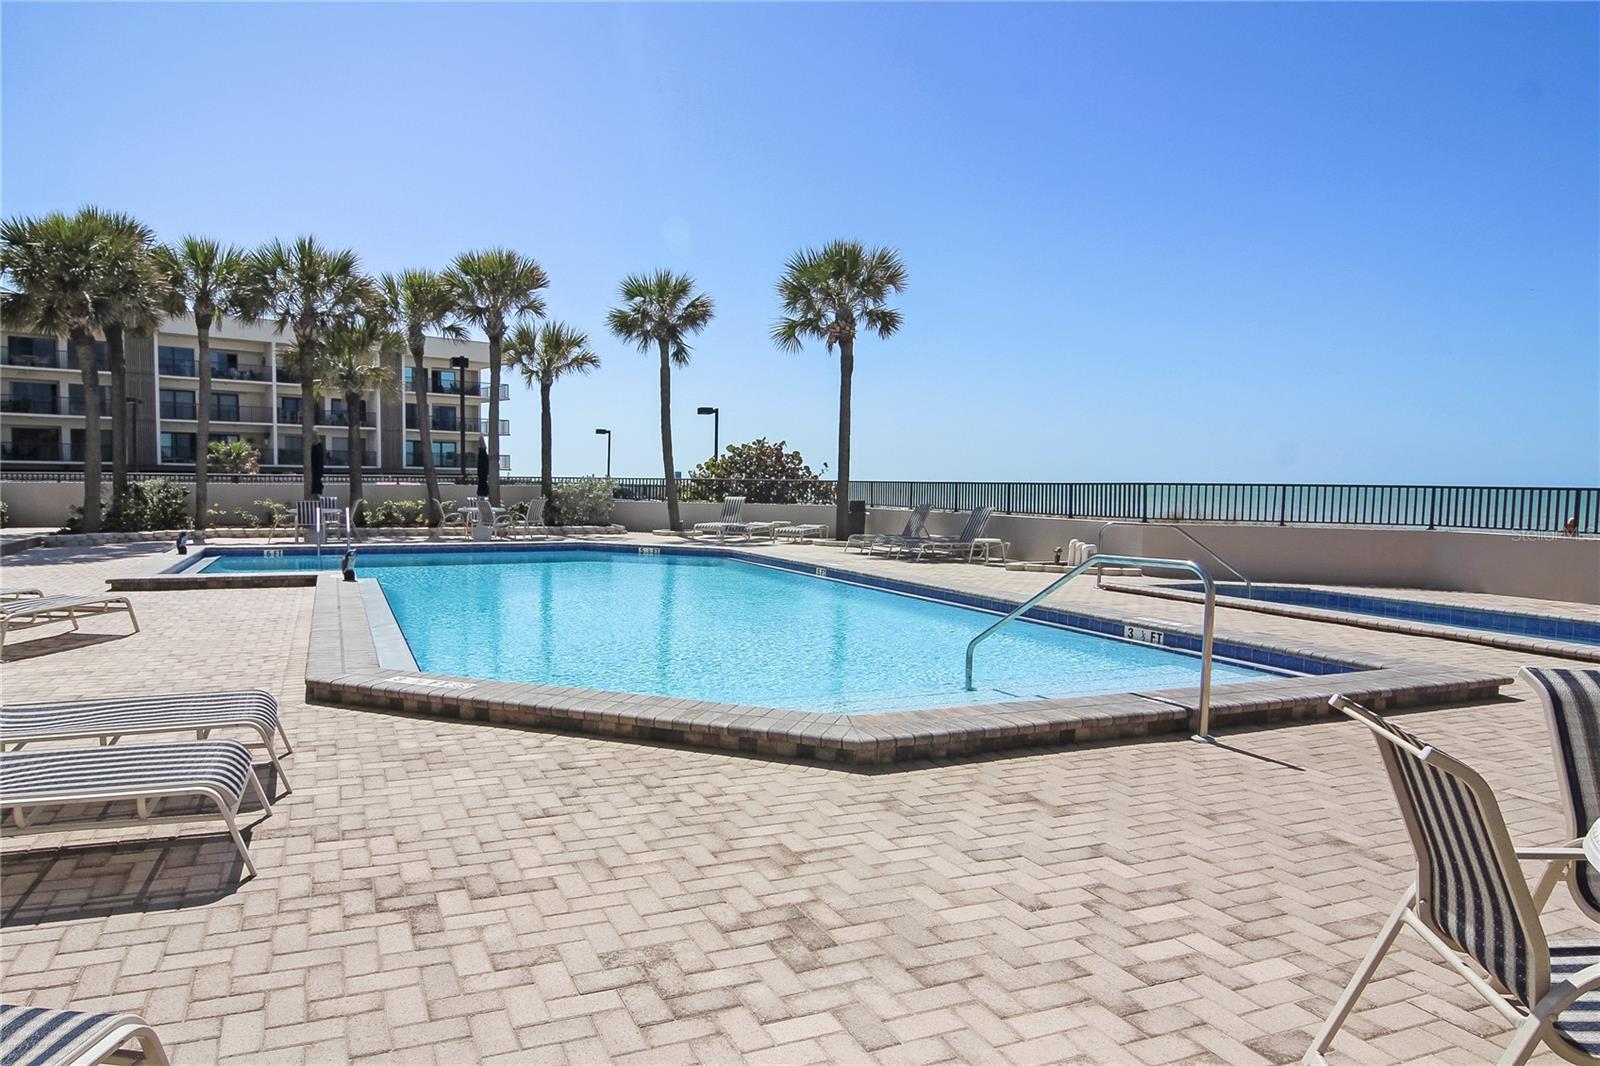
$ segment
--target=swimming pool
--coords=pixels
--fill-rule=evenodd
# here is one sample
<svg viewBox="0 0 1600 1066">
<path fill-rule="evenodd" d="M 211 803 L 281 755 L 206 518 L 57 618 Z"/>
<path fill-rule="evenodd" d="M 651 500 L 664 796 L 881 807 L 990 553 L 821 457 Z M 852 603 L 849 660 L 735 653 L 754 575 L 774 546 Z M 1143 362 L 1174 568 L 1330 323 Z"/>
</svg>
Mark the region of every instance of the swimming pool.
<svg viewBox="0 0 1600 1066">
<path fill-rule="evenodd" d="M 1256 585 L 1247 589 L 1241 584 L 1218 584 L 1217 595 L 1283 605 L 1305 607 L 1436 625 L 1451 626 L 1535 639 L 1600 646 L 1600 622 L 1378 596 L 1305 587 Z M 1203 590 L 1199 584 L 1179 583 L 1167 587 L 1198 593 Z"/>
<path fill-rule="evenodd" d="M 641 554 L 635 550 L 363 551 L 357 572 L 378 581 L 419 669 L 429 673 L 645 694 L 724 703 L 844 714 L 1187 687 L 1199 684 L 1199 658 L 1181 651 L 1021 620 L 985 644 L 978 656 L 975 693 L 963 690 L 964 646 L 995 619 L 987 612 L 717 555 Z M 336 569 L 340 553 L 325 552 L 321 560 L 291 551 L 281 557 L 223 553 L 204 565 L 207 574 Z M 1281 676 L 1283 672 L 1219 660 L 1213 666 L 1214 685 Z"/>
</svg>

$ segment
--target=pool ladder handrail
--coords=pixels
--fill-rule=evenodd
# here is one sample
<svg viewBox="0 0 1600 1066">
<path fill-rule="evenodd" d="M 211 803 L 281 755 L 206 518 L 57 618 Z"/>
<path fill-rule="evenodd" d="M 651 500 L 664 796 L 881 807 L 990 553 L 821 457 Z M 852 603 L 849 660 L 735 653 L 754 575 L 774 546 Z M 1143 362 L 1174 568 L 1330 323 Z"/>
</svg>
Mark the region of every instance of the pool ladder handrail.
<svg viewBox="0 0 1600 1066">
<path fill-rule="evenodd" d="M 1114 526 L 1131 526 L 1158 527 L 1172 529 L 1205 552 L 1216 562 L 1244 584 L 1247 598 L 1250 593 L 1252 582 L 1248 577 L 1224 559 L 1213 549 L 1191 534 L 1179 524 L 1171 522 L 1150 522 L 1134 520 L 1111 520 L 1102 524 L 1097 531 L 1095 541 L 1097 548 L 1103 546 L 1104 534 L 1107 529 Z M 1103 571 L 1097 578 L 1097 587 L 1103 587 Z"/>
<path fill-rule="evenodd" d="M 1201 681 L 1196 716 L 1196 732 L 1190 739 L 1207 743 L 1214 742 L 1210 734 L 1210 699 L 1215 613 L 1215 583 L 1206 567 L 1191 560 L 1105 555 L 1096 554 L 1076 565 L 973 638 L 967 645 L 965 661 L 965 688 L 973 692 L 974 655 L 978 646 L 1001 629 L 1031 609 L 1073 578 L 1092 568 L 1108 566 L 1182 570 L 1198 575 L 1202 583 L 1204 594 L 1201 647 Z"/>
</svg>

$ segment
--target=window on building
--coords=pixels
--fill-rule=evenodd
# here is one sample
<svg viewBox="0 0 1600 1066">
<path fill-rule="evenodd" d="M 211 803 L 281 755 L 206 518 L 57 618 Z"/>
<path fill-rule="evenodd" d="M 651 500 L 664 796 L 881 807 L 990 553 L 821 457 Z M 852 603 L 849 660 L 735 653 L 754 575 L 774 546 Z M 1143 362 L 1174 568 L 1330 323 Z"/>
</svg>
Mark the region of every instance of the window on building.
<svg viewBox="0 0 1600 1066">
<path fill-rule="evenodd" d="M 196 376 L 195 350 L 191 347 L 173 346 L 162 345 L 158 347 L 158 370 L 160 374 L 183 376 Z"/>
<path fill-rule="evenodd" d="M 13 380 L 4 410 L 23 413 L 57 413 L 58 387 L 53 383 Z"/>
<path fill-rule="evenodd" d="M 160 437 L 160 463 L 194 463 L 196 454 L 196 434 L 192 432 L 161 432 Z"/>
<path fill-rule="evenodd" d="M 19 461 L 59 461 L 62 457 L 59 431 L 52 427 L 29 427 L 13 426 L 10 430 L 11 437 L 4 450 L 4 458 Z"/>
<path fill-rule="evenodd" d="M 24 335 L 6 335 L 6 355 L 5 362 L 11 365 L 23 366 L 58 367 L 58 346 L 55 338 Z"/>
<path fill-rule="evenodd" d="M 227 393 L 216 393 L 212 395 L 211 410 L 211 417 L 228 421 L 239 421 L 240 415 L 239 394 Z"/>
<path fill-rule="evenodd" d="M 457 454 L 457 445 L 455 441 L 433 441 L 433 450 L 435 465 L 439 467 L 458 467 Z M 406 443 L 406 466 L 422 467 L 421 441 L 409 440 Z"/>
<path fill-rule="evenodd" d="M 75 461 L 83 461 L 85 457 L 85 447 L 86 431 L 82 429 L 73 429 L 70 436 L 71 446 L 71 459 Z M 112 449 L 112 432 L 108 428 L 100 431 L 101 445 L 101 456 L 102 462 L 110 462 Z"/>
<path fill-rule="evenodd" d="M 196 419 L 196 394 L 194 390 L 171 389 L 160 389 L 159 394 L 160 417 L 170 419 Z"/>
<path fill-rule="evenodd" d="M 68 414 L 82 415 L 86 413 L 83 386 L 79 384 L 70 384 L 68 395 Z M 110 415 L 110 385 L 100 385 L 99 390 L 99 413 L 103 416 Z"/>
<path fill-rule="evenodd" d="M 279 396 L 278 423 L 291 424 L 298 424 L 301 416 L 301 396 Z"/>
</svg>

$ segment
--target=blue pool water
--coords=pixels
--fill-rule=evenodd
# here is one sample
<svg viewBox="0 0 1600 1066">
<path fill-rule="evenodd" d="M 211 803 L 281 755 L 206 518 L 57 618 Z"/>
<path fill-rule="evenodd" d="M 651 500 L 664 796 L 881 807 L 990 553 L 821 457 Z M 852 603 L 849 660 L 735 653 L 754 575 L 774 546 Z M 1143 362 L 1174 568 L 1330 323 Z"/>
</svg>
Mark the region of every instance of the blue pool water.
<svg viewBox="0 0 1600 1066">
<path fill-rule="evenodd" d="M 1401 599 L 1312 588 L 1258 585 L 1250 588 L 1248 598 L 1259 601 L 1463 628 L 1556 641 L 1600 646 L 1600 622 Z M 1219 596 L 1246 598 L 1244 585 L 1217 585 Z M 1185 583 L 1174 586 L 1194 593 L 1202 590 L 1198 584 Z"/>
<path fill-rule="evenodd" d="M 725 558 L 570 550 L 554 552 L 371 553 L 359 557 L 358 572 L 379 581 L 420 669 L 428 672 L 774 707 L 843 713 L 1196 686 L 1200 660 L 1188 654 L 1029 622 L 1017 622 L 983 645 L 977 655 L 976 693 L 962 689 L 965 644 L 995 620 L 988 613 Z M 223 555 L 207 565 L 207 573 L 314 569 L 317 560 L 292 554 L 279 558 Z M 1264 670 L 1218 661 L 1213 664 L 1213 684 L 1277 676 Z M 321 569 L 336 567 L 338 552 L 324 554 Z"/>
</svg>

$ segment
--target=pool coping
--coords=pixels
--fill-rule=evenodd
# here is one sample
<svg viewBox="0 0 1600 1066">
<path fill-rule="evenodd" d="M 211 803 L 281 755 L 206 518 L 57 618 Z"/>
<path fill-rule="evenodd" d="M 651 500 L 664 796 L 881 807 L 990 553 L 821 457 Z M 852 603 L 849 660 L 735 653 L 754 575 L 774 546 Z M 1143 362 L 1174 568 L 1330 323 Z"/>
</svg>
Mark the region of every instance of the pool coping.
<svg viewBox="0 0 1600 1066">
<path fill-rule="evenodd" d="M 1218 606 L 1319 622 L 1461 642 L 1600 663 L 1600 647 L 1468 628 L 1390 618 L 1384 616 L 1219 595 L 1216 600 Z M 1102 586 L 1107 590 L 1154 598 L 1198 604 L 1204 603 L 1204 594 L 1168 585 L 1135 585 L 1108 581 Z M 1272 587 L 1297 587 L 1318 588 L 1322 586 L 1278 586 Z"/>
<path fill-rule="evenodd" d="M 767 756 L 805 759 L 851 766 L 883 766 L 921 759 L 969 756 L 1004 750 L 1093 742 L 1192 730 L 1199 686 L 1151 691 L 854 714 L 804 711 L 436 674 L 418 670 L 375 579 L 344 581 L 334 574 L 317 574 L 305 684 L 307 701 Z M 1218 635 L 1215 643 L 1261 649 L 1292 659 L 1342 664 L 1346 672 L 1277 677 L 1217 686 L 1212 693 L 1213 726 L 1293 720 L 1328 715 L 1327 699 L 1337 691 L 1381 710 L 1493 698 L 1512 679 L 1505 674 L 1400 660 L 1379 663 L 1353 652 Z M 950 602 L 1006 610 L 1021 600 L 971 595 L 935 585 L 887 579 L 841 567 L 822 567 L 738 551 L 696 546 L 642 552 L 725 556 L 875 587 L 911 592 Z M 1042 620 L 1057 615 L 1118 626 L 1153 621 L 1074 606 L 1073 610 L 1039 609 Z M 1165 636 L 1198 646 L 1199 627 L 1160 621 Z"/>
</svg>

